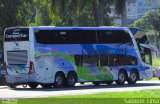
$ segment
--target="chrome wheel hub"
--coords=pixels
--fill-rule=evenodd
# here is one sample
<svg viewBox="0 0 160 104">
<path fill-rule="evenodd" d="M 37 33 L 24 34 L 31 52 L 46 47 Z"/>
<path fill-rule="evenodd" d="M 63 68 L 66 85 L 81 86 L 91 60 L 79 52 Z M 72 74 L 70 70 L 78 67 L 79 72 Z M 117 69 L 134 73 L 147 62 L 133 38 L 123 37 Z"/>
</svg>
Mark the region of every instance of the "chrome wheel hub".
<svg viewBox="0 0 160 104">
<path fill-rule="evenodd" d="M 125 75 L 121 73 L 119 76 L 120 83 L 121 81 L 122 83 L 125 79 Z"/>
<path fill-rule="evenodd" d="M 130 76 L 133 81 L 137 80 L 136 79 L 136 74 L 134 73 L 132 73 L 131 76 Z"/>
<path fill-rule="evenodd" d="M 59 85 L 61 85 L 63 81 L 62 77 L 58 76 L 56 78 L 56 83 Z"/>
</svg>

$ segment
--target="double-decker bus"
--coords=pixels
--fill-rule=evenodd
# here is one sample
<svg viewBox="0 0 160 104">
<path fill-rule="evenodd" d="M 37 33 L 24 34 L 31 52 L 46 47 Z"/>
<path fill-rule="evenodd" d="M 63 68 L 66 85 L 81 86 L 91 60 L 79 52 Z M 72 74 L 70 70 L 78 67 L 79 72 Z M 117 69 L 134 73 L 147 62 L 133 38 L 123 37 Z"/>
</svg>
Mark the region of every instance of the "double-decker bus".
<svg viewBox="0 0 160 104">
<path fill-rule="evenodd" d="M 11 88 L 15 88 L 16 85 L 27 84 L 32 88 L 36 88 L 39 84 L 44 88 L 53 86 L 56 87 L 64 87 L 66 86 L 71 87 L 78 83 L 93 82 L 93 84 L 98 85 L 103 83 L 110 84 L 114 81 L 118 84 L 124 84 L 127 80 L 128 84 L 135 84 L 139 80 L 148 79 L 152 78 L 153 74 L 152 67 L 152 57 L 151 53 L 150 44 L 145 33 L 141 29 L 122 27 L 62 27 L 42 26 L 37 27 L 14 27 L 6 28 L 4 34 L 4 69 L 6 73 L 6 80 Z"/>
</svg>

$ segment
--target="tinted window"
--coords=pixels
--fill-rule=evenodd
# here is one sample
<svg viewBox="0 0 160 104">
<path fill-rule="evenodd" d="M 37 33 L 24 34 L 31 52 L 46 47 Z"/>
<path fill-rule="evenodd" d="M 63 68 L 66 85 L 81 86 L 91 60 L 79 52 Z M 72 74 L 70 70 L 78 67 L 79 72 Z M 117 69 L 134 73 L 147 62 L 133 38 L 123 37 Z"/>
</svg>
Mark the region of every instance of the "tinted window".
<svg viewBox="0 0 160 104">
<path fill-rule="evenodd" d="M 107 55 L 100 55 L 100 65 L 103 66 L 117 66 L 132 65 L 136 65 L 137 64 L 137 60 L 136 57 L 135 57 L 128 55 L 116 54 L 118 55 L 109 54 Z"/>
<path fill-rule="evenodd" d="M 82 65 L 83 67 L 94 66 L 98 66 L 98 55 L 84 55 L 82 59 Z"/>
<path fill-rule="evenodd" d="M 140 52 L 142 59 L 142 61 L 148 64 L 152 65 L 152 57 L 151 50 L 150 49 L 145 47 L 141 47 L 141 51 Z"/>
<path fill-rule="evenodd" d="M 77 66 L 81 66 L 85 67 L 90 66 L 117 66 L 132 65 L 137 65 L 137 58 L 133 56 L 128 55 L 116 54 L 117 55 L 111 54 L 107 54 L 105 55 L 76 55 L 74 56 L 75 60 Z"/>
<path fill-rule="evenodd" d="M 29 28 L 13 28 L 11 29 L 7 29 L 5 32 L 5 41 L 29 41 Z"/>
<path fill-rule="evenodd" d="M 41 31 L 37 31 L 35 32 L 36 40 L 37 42 L 43 44 L 88 44 L 97 43 L 96 38 L 96 33 L 93 29 L 93 31 L 88 31 L 90 30 L 86 31 L 80 30 L 81 31 L 77 30 L 72 31 L 68 30 L 66 31 L 60 30 L 39 30 Z"/>
<path fill-rule="evenodd" d="M 99 61 L 98 63 L 99 59 L 99 55 L 75 55 L 74 57 L 76 65 L 79 66 L 85 67 L 92 66 L 99 66 Z"/>
<path fill-rule="evenodd" d="M 131 38 L 128 32 L 123 31 L 119 30 L 110 31 L 108 30 L 97 30 L 99 31 L 93 30 L 40 30 L 35 32 L 36 40 L 38 43 L 45 44 L 88 44 L 105 43 L 110 44 L 115 43 L 128 44 L 133 45 L 132 42 Z"/>
<path fill-rule="evenodd" d="M 130 28 L 130 29 L 136 40 L 138 44 L 149 44 L 149 42 L 145 33 L 146 32 L 144 32 L 141 30 L 133 28 Z"/>
<path fill-rule="evenodd" d="M 119 30 L 109 30 L 111 31 L 107 30 L 108 31 L 104 30 L 102 31 L 98 31 L 98 43 L 119 43 L 133 45 L 131 38 L 128 32 L 123 31 Z"/>
</svg>

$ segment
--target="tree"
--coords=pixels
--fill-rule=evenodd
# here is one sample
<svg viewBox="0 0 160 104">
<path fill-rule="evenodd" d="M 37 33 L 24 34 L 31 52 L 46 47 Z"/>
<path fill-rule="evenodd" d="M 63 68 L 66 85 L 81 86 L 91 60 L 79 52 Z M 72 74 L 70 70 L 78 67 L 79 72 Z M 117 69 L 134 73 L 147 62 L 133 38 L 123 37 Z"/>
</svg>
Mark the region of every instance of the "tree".
<svg viewBox="0 0 160 104">
<path fill-rule="evenodd" d="M 30 5 L 30 9 L 29 10 L 31 11 L 32 15 L 30 17 L 30 21 L 31 19 L 30 24 L 31 25 L 39 26 L 42 25 L 50 25 L 51 23 L 51 21 L 49 15 L 49 9 L 50 1 L 48 0 L 32 0 L 32 4 Z"/>
<path fill-rule="evenodd" d="M 114 0 L 116 13 L 119 15 L 121 15 L 121 20 L 122 26 L 127 26 L 127 0 Z"/>
<path fill-rule="evenodd" d="M 91 22 L 92 26 L 94 25 L 99 26 L 103 26 L 104 24 L 104 19 L 106 19 L 111 20 L 108 15 L 108 12 L 110 12 L 110 7 L 109 7 L 113 1 L 111 0 L 85 0 L 87 1 L 81 0 L 62 0 L 56 1 L 58 0 L 52 0 L 53 10 L 54 14 L 59 15 L 62 20 L 63 23 L 66 23 L 63 25 L 69 25 L 78 26 L 82 23 L 79 23 L 81 16 L 85 16 L 82 14 L 88 15 L 86 19 L 89 18 L 94 21 Z M 109 21 L 106 21 L 109 22 L 108 24 L 112 23 Z M 84 10 L 88 10 L 89 11 L 84 11 Z M 67 22 L 67 21 L 71 21 L 72 22 Z M 83 20 L 85 20 L 84 18 Z"/>
<path fill-rule="evenodd" d="M 113 2 L 113 0 L 92 0 L 93 15 L 94 15 L 95 22 L 97 26 L 104 26 L 104 22 L 105 16 L 107 17 L 107 13 L 111 12 L 110 11 L 110 6 Z M 110 19 L 108 18 L 105 19 Z"/>
<path fill-rule="evenodd" d="M 1 0 L 0 3 L 1 4 L 0 7 L 0 13 L 1 13 L 0 17 L 0 21 L 1 25 L 0 32 L 2 34 L 5 28 L 11 26 L 9 27 L 13 26 L 17 26 L 17 22 L 18 23 L 20 22 L 16 19 L 15 19 L 17 16 L 18 9 L 19 7 L 22 3 L 22 1 L 17 0 L 19 1 L 9 0 Z"/>
<path fill-rule="evenodd" d="M 160 36 L 160 23 L 159 25 L 160 21 L 160 14 L 155 11 L 156 10 L 152 10 L 148 12 L 142 17 L 142 18 L 136 21 L 132 24 L 133 27 L 137 27 L 150 32 L 152 31 L 152 33 L 150 33 L 149 38 L 150 36 L 150 40 L 152 43 L 153 44 L 158 48 L 160 49 L 160 44 L 159 46 L 160 42 L 159 40 Z"/>
<path fill-rule="evenodd" d="M 25 8 L 22 7 L 31 1 L 29 0 L 0 0 L 0 14 L 1 12 L 0 19 L 0 24 L 1 22 L 0 29 L 0 42 L 2 42 L 2 39 L 3 33 L 5 29 L 5 28 L 9 27 L 18 26 L 27 26 L 28 24 L 28 17 L 27 15 L 30 15 L 30 12 L 27 11 L 27 7 Z M 27 12 L 28 14 L 26 15 Z M 0 48 L 2 48 L 1 46 Z"/>
<path fill-rule="evenodd" d="M 86 1 L 82 0 L 62 0 L 56 1 L 58 0 L 52 0 L 53 13 L 60 16 L 60 17 L 62 21 L 62 23 L 65 23 L 62 25 L 66 25 L 79 26 L 79 18 L 81 14 L 81 11 L 83 11 L 86 5 L 85 3 L 87 3 Z"/>
</svg>

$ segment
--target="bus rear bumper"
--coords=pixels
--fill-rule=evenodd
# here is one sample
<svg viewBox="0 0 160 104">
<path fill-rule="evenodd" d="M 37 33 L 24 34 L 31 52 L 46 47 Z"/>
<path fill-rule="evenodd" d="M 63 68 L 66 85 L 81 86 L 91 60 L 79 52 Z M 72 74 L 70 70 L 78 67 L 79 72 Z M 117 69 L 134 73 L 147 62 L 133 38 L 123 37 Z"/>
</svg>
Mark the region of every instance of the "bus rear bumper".
<svg viewBox="0 0 160 104">
<path fill-rule="evenodd" d="M 14 75 L 7 75 L 5 76 L 7 83 L 18 84 L 23 83 L 21 84 L 26 84 L 32 82 L 36 82 L 36 74 L 35 73 L 30 75 L 26 74 Z"/>
</svg>

